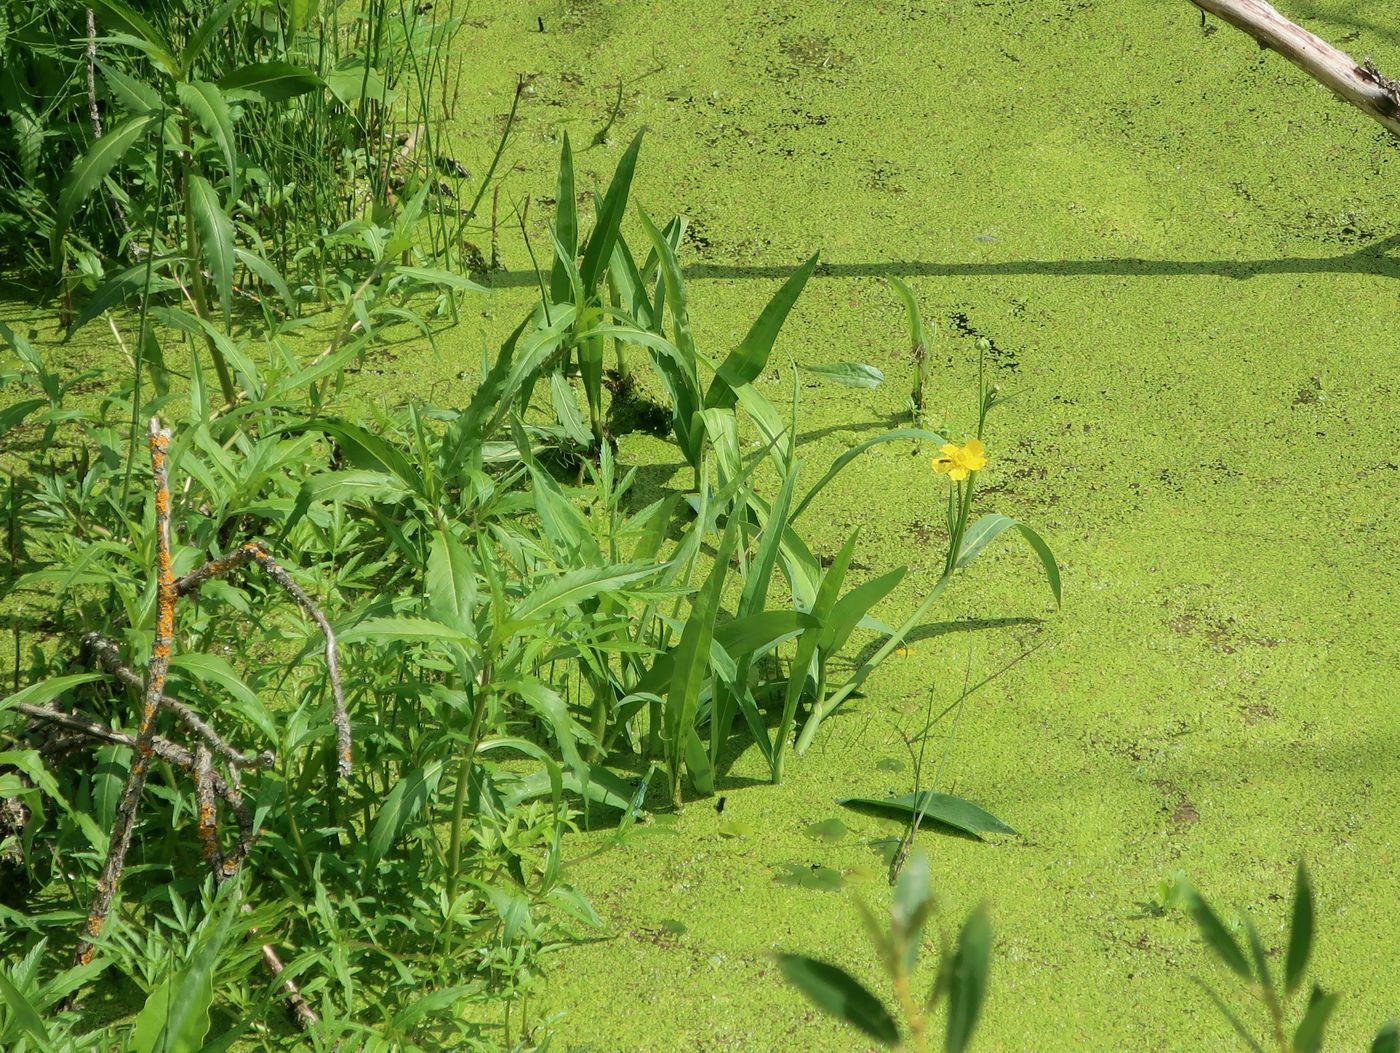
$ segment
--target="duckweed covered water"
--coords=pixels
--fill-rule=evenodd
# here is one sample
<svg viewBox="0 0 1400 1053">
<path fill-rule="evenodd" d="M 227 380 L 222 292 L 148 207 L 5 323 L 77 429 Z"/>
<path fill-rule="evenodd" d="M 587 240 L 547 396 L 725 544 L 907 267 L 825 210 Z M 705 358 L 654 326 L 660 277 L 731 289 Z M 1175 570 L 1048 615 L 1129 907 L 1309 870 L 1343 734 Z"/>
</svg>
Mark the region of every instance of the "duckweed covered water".
<svg viewBox="0 0 1400 1053">
<path fill-rule="evenodd" d="M 1217 903 L 1248 907 L 1278 946 L 1294 860 L 1305 853 L 1319 889 L 1318 981 L 1346 994 L 1335 1020 L 1334 1045 L 1358 1049 L 1391 1013 L 1400 958 L 1387 923 L 1400 890 L 1392 815 L 1399 794 L 1400 696 L 1395 690 L 1396 307 L 1400 305 L 1400 151 L 1381 129 L 1228 27 L 1208 34 L 1187 2 L 612 3 L 492 4 L 462 37 L 481 94 L 460 103 L 459 135 L 487 147 L 519 71 L 530 85 L 504 199 L 532 194 L 541 237 L 561 131 L 583 147 L 604 127 L 621 80 L 624 100 L 607 143 L 579 153 L 580 180 L 604 181 L 632 133 L 648 127 L 635 197 L 655 217 L 683 211 L 693 222 L 684 252 L 700 346 L 717 355 L 732 346 L 791 267 L 817 248 L 825 262 L 791 316 L 773 361 L 869 360 L 889 378 L 873 393 L 803 382 L 803 453 L 813 474 L 846 447 L 903 419 L 912 373 L 900 309 L 882 276 L 903 276 L 939 327 L 929 405 L 955 429 L 969 426 L 977 339 L 988 340 L 997 380 L 1018 396 L 990 420 L 979 504 L 1043 527 L 1065 568 L 1066 607 L 1055 614 L 1029 553 L 1006 542 L 961 579 L 907 656 L 892 658 L 777 789 L 764 785 L 761 759 L 744 754 L 730 772 L 723 815 L 697 800 L 674 829 L 578 864 L 572 876 L 596 902 L 610 937 L 557 955 L 545 994 L 548 1010 L 564 1012 L 558 1048 L 580 1050 L 852 1050 L 865 1046 L 782 984 L 769 957 L 778 948 L 826 957 L 873 981 L 877 967 L 847 896 L 783 877 L 829 871 L 869 901 L 885 902 L 880 839 L 898 835 L 897 823 L 837 808 L 834 797 L 902 794 L 914 788 L 901 735 L 917 729 L 931 692 L 944 701 L 1029 646 L 1045 646 L 970 700 L 938 789 L 970 797 L 1024 834 L 986 841 L 924 833 L 949 923 L 986 898 L 997 930 L 992 989 L 976 1049 L 1230 1049 L 1235 1040 L 1188 976 L 1216 977 L 1185 916 L 1156 910 L 1157 882 L 1183 870 Z M 874 450 L 811 510 L 805 527 L 828 554 L 859 524 L 862 574 L 908 563 L 912 573 L 883 609 L 890 621 L 911 608 L 940 571 L 942 494 L 923 451 L 892 445 Z M 499 292 L 437 354 L 398 363 L 441 389 L 514 321 L 533 284 L 523 250 L 504 233 Z M 1385 68 L 1400 65 L 1400 37 L 1378 1 L 1298 0 L 1285 6 L 1314 30 Z M 662 441 L 634 434 L 621 447 L 648 487 L 684 486 L 677 454 Z M 828 843 L 807 832 L 838 815 L 852 835 Z M 776 402 L 790 383 L 783 367 L 764 379 Z M 752 836 L 720 836 L 733 823 L 752 825 Z M 606 835 L 580 836 L 578 855 Z"/>
</svg>

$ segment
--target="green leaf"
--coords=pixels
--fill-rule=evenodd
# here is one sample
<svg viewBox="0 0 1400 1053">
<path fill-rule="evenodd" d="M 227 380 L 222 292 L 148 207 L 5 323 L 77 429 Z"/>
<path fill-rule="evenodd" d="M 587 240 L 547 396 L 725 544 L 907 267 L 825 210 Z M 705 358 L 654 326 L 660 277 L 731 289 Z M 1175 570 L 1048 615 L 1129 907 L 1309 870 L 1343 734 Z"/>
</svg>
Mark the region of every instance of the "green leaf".
<svg viewBox="0 0 1400 1053">
<path fill-rule="evenodd" d="M 528 596 L 511 612 L 510 623 L 497 629 L 497 634 L 503 639 L 537 614 L 580 603 L 597 595 L 617 591 L 628 585 L 657 574 L 661 568 L 657 566 L 628 566 L 624 565 L 583 568 L 560 575 Z"/>
<path fill-rule="evenodd" d="M 839 967 L 803 955 L 780 953 L 777 957 L 780 970 L 786 979 L 795 986 L 817 1007 L 851 1025 L 882 1044 L 893 1047 L 899 1043 L 899 1033 L 894 1020 L 875 995 Z"/>
<path fill-rule="evenodd" d="M 256 726 L 269 740 L 276 742 L 279 737 L 277 727 L 270 713 L 254 691 L 246 685 L 226 660 L 216 655 L 198 652 L 192 652 L 172 657 L 170 663 L 171 670 L 186 675 L 203 684 L 213 684 L 223 689 L 239 704 L 236 708 Z"/>
<path fill-rule="evenodd" d="M 962 1053 L 970 1044 L 986 994 L 992 943 L 992 929 L 987 909 L 982 905 L 971 914 L 963 926 L 952 962 L 949 983 L 949 1004 L 944 1046 L 946 1053 Z"/>
<path fill-rule="evenodd" d="M 1308 1007 L 1293 1036 L 1292 1049 L 1296 1053 L 1318 1053 L 1322 1046 L 1326 1025 L 1338 1002 L 1338 996 L 1334 994 L 1326 994 L 1319 987 L 1314 986 L 1311 993 Z"/>
<path fill-rule="evenodd" d="M 421 812 L 428 799 L 434 794 L 441 779 L 443 762 L 436 761 L 423 768 L 414 769 L 396 783 L 385 798 L 372 826 L 366 847 L 370 872 L 375 869 L 408 823 Z"/>
<path fill-rule="evenodd" d="M 195 174 L 189 180 L 190 201 L 195 223 L 199 232 L 203 258 L 207 261 L 219 296 L 224 330 L 231 328 L 231 312 L 234 266 L 234 230 L 232 222 L 224 210 L 218 194 L 206 178 Z"/>
<path fill-rule="evenodd" d="M 586 294 L 591 295 L 602 275 L 604 268 L 610 260 L 626 208 L 643 134 L 640 130 L 619 161 L 596 220 L 596 224 L 584 250 L 580 271 Z"/>
<path fill-rule="evenodd" d="M 272 289 L 282 300 L 289 314 L 296 314 L 297 304 L 284 278 L 274 267 L 258 254 L 249 250 L 235 246 L 234 253 L 236 262 L 250 271 Z"/>
<path fill-rule="evenodd" d="M 51 245 L 54 264 L 58 266 L 64 236 L 76 212 L 112 169 L 156 120 L 155 115 L 145 114 L 130 118 L 94 142 L 87 152 L 69 171 L 59 196 Z"/>
<path fill-rule="evenodd" d="M 112 22 L 131 33 L 145 46 L 143 50 L 154 59 L 163 72 L 174 79 L 178 74 L 178 66 L 169 41 L 149 22 L 121 0 L 91 0 L 90 6 L 102 14 L 104 22 Z"/>
<path fill-rule="evenodd" d="M 267 102 L 280 102 L 323 86 L 321 79 L 310 69 L 281 61 L 272 61 L 246 65 L 220 79 L 217 83 L 227 98 L 257 98 Z"/>
<path fill-rule="evenodd" d="M 1400 1024 L 1393 1020 L 1384 1023 L 1377 1033 L 1370 1048 L 1370 1053 L 1400 1053 Z"/>
<path fill-rule="evenodd" d="M 1061 581 L 1058 566 L 1053 554 L 1041 536 L 1030 527 L 1013 518 L 993 513 L 981 517 L 966 530 L 956 564 L 959 569 L 966 568 L 988 544 L 1011 526 L 1017 528 L 1041 561 L 1050 587 L 1058 607 L 1061 602 Z"/>
<path fill-rule="evenodd" d="M 869 809 L 881 813 L 910 818 L 919 815 L 978 837 L 984 833 L 1016 834 L 1016 830 L 973 803 L 955 796 L 931 791 L 923 791 L 884 799 L 856 797 L 836 799 L 837 804 Z"/>
<path fill-rule="evenodd" d="M 121 104 L 123 109 L 136 113 L 155 113 L 161 110 L 164 104 L 159 92 L 148 84 L 129 75 L 117 68 L 107 63 L 99 61 L 99 65 L 112 93 Z"/>
<path fill-rule="evenodd" d="M 1295 891 L 1285 969 L 1285 988 L 1290 995 L 1302 985 L 1311 952 L 1314 935 L 1315 914 L 1313 895 L 1305 863 L 1301 859 L 1297 867 L 1295 879 Z"/>
<path fill-rule="evenodd" d="M 842 840 L 851 830 L 838 818 L 833 817 L 810 824 L 804 829 L 804 834 L 808 837 L 828 843 L 836 843 Z"/>
<path fill-rule="evenodd" d="M 550 293 L 553 303 L 561 303 L 571 300 L 572 284 L 566 263 L 571 264 L 577 254 L 578 225 L 574 167 L 569 136 L 565 130 L 562 143 L 556 194 L 554 233 L 557 249 L 551 274 Z"/>
<path fill-rule="evenodd" d="M 36 398 L 19 402 L 0 410 L 0 437 L 7 435 L 10 431 L 20 425 L 27 416 L 36 410 L 43 408 L 49 404 L 47 399 Z"/>
<path fill-rule="evenodd" d="M 737 389 L 756 380 L 765 368 L 780 329 L 817 264 L 819 254 L 813 254 L 796 269 L 765 307 L 739 346 L 721 363 L 704 399 L 705 408 L 733 408 L 737 399 Z"/>
<path fill-rule="evenodd" d="M 39 1011 L 25 996 L 8 977 L 4 971 L 0 969 L 0 997 L 8 1007 L 15 1024 L 30 1037 L 38 1051 L 44 1052 L 54 1048 Z"/>
<path fill-rule="evenodd" d="M 1219 1012 L 1224 1016 L 1243 1043 L 1254 1053 L 1266 1053 L 1263 1048 L 1239 1018 L 1212 988 L 1198 977 L 1194 976 L 1190 979 L 1205 992 Z"/>
<path fill-rule="evenodd" d="M 242 3 L 244 0 L 227 0 L 207 16 L 202 14 L 194 21 L 194 25 L 179 60 L 179 75 L 186 78 L 192 70 L 194 61 Z"/>
<path fill-rule="evenodd" d="M 800 369 L 824 379 L 830 380 L 852 388 L 871 389 L 877 388 L 884 380 L 884 375 L 878 368 L 864 363 L 843 362 L 817 365 L 799 365 Z"/>
<path fill-rule="evenodd" d="M 1195 921 L 1205 943 L 1222 962 L 1242 979 L 1248 982 L 1251 978 L 1250 968 L 1239 945 L 1195 888 L 1188 886 L 1183 890 L 1186 908 Z"/>
<path fill-rule="evenodd" d="M 213 912 L 202 921 L 196 934 L 194 948 L 188 960 L 179 971 L 168 977 L 151 992 L 137 1018 L 130 1042 L 129 1053 L 201 1053 L 210 1025 L 209 1009 L 213 999 L 213 976 L 238 904 L 236 894 L 225 894 Z"/>
<path fill-rule="evenodd" d="M 883 599 L 900 583 L 908 568 L 900 567 L 854 588 L 839 599 L 834 605 L 823 626 L 820 645 L 823 652 L 838 653 L 845 645 L 851 634 L 873 607 Z"/>
<path fill-rule="evenodd" d="M 37 682 L 0 700 L 0 710 L 21 704 L 43 706 L 53 699 L 79 685 L 103 679 L 103 673 L 81 673 L 56 677 Z"/>
<path fill-rule="evenodd" d="M 202 81 L 177 83 L 176 90 L 180 103 L 195 119 L 205 132 L 217 145 L 223 155 L 230 182 L 230 196 L 236 203 L 240 190 L 240 174 L 231 113 L 222 94 L 214 84 Z"/>
<path fill-rule="evenodd" d="M 916 349 L 921 348 L 926 355 L 931 343 L 917 302 L 909 286 L 899 278 L 890 274 L 887 279 L 905 305 L 910 333 L 911 346 Z"/>
<path fill-rule="evenodd" d="M 148 271 L 151 276 L 150 292 L 157 293 L 176 288 L 176 283 L 169 279 L 160 277 L 158 273 L 165 265 L 178 257 L 157 257 L 148 261 L 143 260 L 106 279 L 83 304 L 67 334 L 69 338 L 93 319 L 110 309 L 121 305 L 146 288 L 146 278 Z"/>
<path fill-rule="evenodd" d="M 440 622 L 465 632 L 471 632 L 476 596 L 475 567 L 470 555 L 446 526 L 439 528 L 432 538 L 425 578 L 430 613 Z"/>
<path fill-rule="evenodd" d="M 367 618 L 339 632 L 337 638 L 342 643 L 372 642 L 376 643 L 441 641 L 462 644 L 470 644 L 474 642 L 473 636 L 461 628 L 424 618 L 402 616 L 392 617 Z"/>
</svg>

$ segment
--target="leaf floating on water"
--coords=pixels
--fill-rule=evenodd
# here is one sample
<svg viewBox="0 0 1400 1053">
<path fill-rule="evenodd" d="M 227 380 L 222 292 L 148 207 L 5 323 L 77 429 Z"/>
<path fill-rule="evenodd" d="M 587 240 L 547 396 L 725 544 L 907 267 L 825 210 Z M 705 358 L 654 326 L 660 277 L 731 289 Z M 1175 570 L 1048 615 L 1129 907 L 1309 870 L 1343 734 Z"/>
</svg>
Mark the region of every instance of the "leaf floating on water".
<svg viewBox="0 0 1400 1053">
<path fill-rule="evenodd" d="M 901 838 L 889 837 L 872 840 L 866 843 L 881 859 L 887 867 L 891 864 L 902 843 Z"/>
<path fill-rule="evenodd" d="M 833 817 L 811 824 L 805 828 L 804 833 L 809 837 L 829 843 L 835 843 L 841 840 L 850 832 L 848 827 L 838 818 Z"/>
<path fill-rule="evenodd" d="M 833 363 L 798 367 L 807 372 L 850 387 L 872 389 L 877 387 L 885 380 L 881 370 L 869 364 L 849 362 Z"/>
<path fill-rule="evenodd" d="M 679 936 L 684 935 L 688 932 L 688 927 L 681 921 L 674 919 L 663 919 L 658 924 L 658 930 L 669 935 Z"/>
<path fill-rule="evenodd" d="M 837 803 L 909 819 L 922 811 L 924 819 L 940 823 L 979 838 L 984 833 L 1001 833 L 1016 834 L 1016 830 L 978 806 L 957 796 L 927 791 L 917 794 L 912 793 L 887 799 L 855 798 L 837 799 Z"/>
<path fill-rule="evenodd" d="M 904 762 L 896 758 L 883 758 L 876 762 L 875 769 L 887 772 L 899 772 L 904 770 L 905 766 Z"/>
<path fill-rule="evenodd" d="M 837 871 L 824 866 L 786 863 L 781 865 L 774 879 L 780 884 L 822 891 L 839 891 L 846 887 L 846 879 Z"/>
<path fill-rule="evenodd" d="M 864 865 L 858 864 L 844 870 L 842 873 L 848 880 L 863 881 L 873 880 L 881 876 L 879 871 Z"/>
<path fill-rule="evenodd" d="M 755 832 L 754 827 L 749 823 L 737 820 L 731 820 L 720 825 L 717 832 L 722 836 L 728 838 L 739 838 L 752 836 Z"/>
</svg>

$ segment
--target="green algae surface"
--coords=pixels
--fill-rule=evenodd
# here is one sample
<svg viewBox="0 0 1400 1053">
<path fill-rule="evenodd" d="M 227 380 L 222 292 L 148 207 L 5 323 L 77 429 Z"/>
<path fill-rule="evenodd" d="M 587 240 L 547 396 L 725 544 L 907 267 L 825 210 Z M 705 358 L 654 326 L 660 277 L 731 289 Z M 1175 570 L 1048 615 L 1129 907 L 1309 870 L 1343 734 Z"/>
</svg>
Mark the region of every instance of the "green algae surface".
<svg viewBox="0 0 1400 1053">
<path fill-rule="evenodd" d="M 1035 643 L 1045 645 L 969 700 L 937 788 L 971 798 L 1023 833 L 982 842 L 925 831 L 947 925 L 987 899 L 997 932 L 991 990 L 975 1049 L 1231 1049 L 1236 1040 L 1189 976 L 1220 977 L 1183 914 L 1158 911 L 1154 889 L 1181 870 L 1222 909 L 1250 908 L 1271 948 L 1280 946 L 1294 860 L 1305 854 L 1320 894 L 1316 979 L 1345 995 L 1333 1024 L 1335 1045 L 1358 1049 L 1391 1013 L 1400 959 L 1387 924 L 1400 887 L 1391 815 L 1399 794 L 1400 695 L 1395 689 L 1397 439 L 1394 320 L 1400 301 L 1400 149 L 1380 128 L 1232 29 L 1207 32 L 1187 2 L 612 3 L 492 4 L 462 35 L 479 94 L 459 105 L 458 138 L 484 144 L 506 110 L 516 72 L 529 81 L 505 196 L 548 198 L 562 131 L 579 147 L 580 186 L 604 182 L 630 136 L 647 127 L 634 198 L 654 216 L 685 213 L 692 227 L 683 251 L 699 345 L 716 356 L 734 344 L 792 266 L 816 249 L 824 261 L 790 318 L 773 361 L 869 360 L 889 378 L 876 392 L 804 385 L 802 431 L 809 481 L 841 450 L 903 419 L 912 376 L 902 315 L 883 275 L 903 276 L 938 326 L 929 407 L 954 430 L 970 426 L 977 339 L 989 340 L 997 381 L 1018 397 L 990 418 L 979 508 L 1019 516 L 1044 531 L 1063 563 L 1066 605 L 1054 612 L 1030 554 L 1004 541 L 957 581 L 907 654 L 890 660 L 773 788 L 754 752 L 738 758 L 723 788 L 725 811 L 696 800 L 669 830 L 577 862 L 570 875 L 597 903 L 608 937 L 558 954 L 543 993 L 564 1050 L 857 1050 L 866 1045 L 782 984 L 770 956 L 782 949 L 828 958 L 875 984 L 879 970 L 846 893 L 782 877 L 822 867 L 875 905 L 888 902 L 878 841 L 899 834 L 896 822 L 839 809 L 834 798 L 905 793 L 914 787 L 901 735 L 917 730 L 932 691 L 941 701 Z M 942 493 L 924 451 L 894 444 L 874 450 L 829 489 L 805 523 L 827 555 L 859 524 L 863 573 L 908 563 L 911 575 L 878 613 L 895 622 L 940 572 Z M 532 292 L 527 256 L 503 234 L 498 291 L 418 368 L 429 385 L 498 340 Z M 1310 28 L 1386 68 L 1400 64 L 1400 38 L 1379 2 L 1286 4 Z M 684 486 L 676 452 L 660 439 L 626 436 L 620 454 L 656 486 Z M 850 831 L 833 842 L 804 832 L 838 815 Z M 762 382 L 780 404 L 789 384 L 782 367 Z M 609 837 L 605 830 L 576 839 L 579 858 Z"/>
<path fill-rule="evenodd" d="M 771 954 L 791 950 L 838 962 L 887 996 L 848 892 L 884 906 L 885 844 L 899 824 L 836 806 L 835 798 L 909 793 L 914 775 L 904 745 L 927 709 L 1036 644 L 1039 649 L 969 699 L 935 788 L 972 799 L 1022 833 L 982 841 L 924 831 L 947 927 L 986 899 L 996 931 L 991 990 L 975 1050 L 1231 1049 L 1237 1041 L 1188 977 L 1197 973 L 1228 989 L 1183 914 L 1157 909 L 1158 882 L 1184 871 L 1231 920 L 1230 904 L 1251 910 L 1269 948 L 1280 948 L 1294 861 L 1306 855 L 1320 899 L 1315 978 L 1344 995 L 1331 1034 L 1336 1048 L 1362 1048 L 1395 1004 L 1400 958 L 1389 924 L 1400 888 L 1392 815 L 1400 794 L 1400 694 L 1395 688 L 1397 423 L 1394 321 L 1400 302 L 1400 149 L 1379 127 L 1228 27 L 1207 33 L 1186 0 L 776 3 L 498 2 L 475 9 L 459 38 L 471 87 L 457 98 L 454 134 L 469 166 L 483 172 L 519 73 L 528 82 L 502 201 L 535 200 L 527 225 L 539 253 L 562 131 L 576 143 L 580 187 L 603 184 L 630 136 L 647 127 L 634 196 L 654 217 L 690 216 L 684 252 L 699 347 L 716 356 L 735 344 L 792 266 L 818 249 L 824 262 L 788 321 L 762 389 L 779 405 L 789 394 L 785 361 L 868 360 L 887 374 L 883 388 L 862 392 L 803 381 L 802 448 L 809 483 L 842 450 L 904 420 L 913 373 L 901 309 L 883 276 L 904 277 L 938 328 L 928 402 L 935 421 L 970 427 L 978 340 L 1012 401 L 991 417 L 977 508 L 1022 517 L 1050 540 L 1064 569 L 1065 608 L 1052 608 L 1031 554 L 1003 540 L 955 583 L 907 651 L 887 662 L 772 788 L 754 751 L 737 757 L 715 801 L 694 800 L 674 823 L 603 852 L 609 830 L 578 835 L 569 872 L 603 916 L 604 936 L 554 954 L 534 1019 L 558 1013 L 556 1049 L 605 1051 L 854 1050 L 868 1047 L 781 982 Z M 942 491 L 923 450 L 893 443 L 873 450 L 834 483 L 804 519 L 813 548 L 830 556 L 857 525 L 859 574 L 911 569 L 877 614 L 896 623 L 942 570 Z M 483 349 L 495 347 L 536 293 L 526 250 L 504 222 L 493 293 L 464 302 L 464 322 L 433 345 L 399 345 L 354 381 L 365 398 L 465 401 Z M 1400 66 L 1400 36 L 1373 0 L 1298 0 L 1284 5 L 1308 27 L 1389 69 Z M 625 435 L 620 459 L 643 466 L 643 490 L 685 486 L 679 455 L 665 440 Z"/>
</svg>

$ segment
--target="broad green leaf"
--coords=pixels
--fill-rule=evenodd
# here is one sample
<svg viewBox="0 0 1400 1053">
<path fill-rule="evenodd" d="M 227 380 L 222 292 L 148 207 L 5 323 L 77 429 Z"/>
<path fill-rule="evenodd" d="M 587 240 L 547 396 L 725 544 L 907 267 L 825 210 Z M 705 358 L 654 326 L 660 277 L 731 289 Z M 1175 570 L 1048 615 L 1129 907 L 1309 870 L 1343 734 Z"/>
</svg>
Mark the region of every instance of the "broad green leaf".
<svg viewBox="0 0 1400 1053">
<path fill-rule="evenodd" d="M 237 898 L 230 894 L 201 922 L 192 954 L 184 966 L 152 991 L 137 1018 L 129 1049 L 134 1053 L 201 1053 L 210 1025 L 209 1009 L 213 999 L 213 978 L 237 905 Z"/>
<path fill-rule="evenodd" d="M 434 534 L 429 554 L 425 579 L 430 613 L 441 622 L 465 632 L 470 632 L 476 600 L 475 566 L 470 555 L 449 529 L 443 526 Z"/>
<path fill-rule="evenodd" d="M 976 805 L 956 796 L 928 791 L 922 791 L 889 798 L 838 798 L 836 804 L 866 808 L 878 812 L 909 818 L 919 815 L 978 837 L 984 833 L 1016 834 L 1016 830 Z"/>
<path fill-rule="evenodd" d="M 796 269 L 767 304 L 739 346 L 725 358 L 705 395 L 704 404 L 705 408 L 733 408 L 737 399 L 737 389 L 756 380 L 765 368 L 778 334 L 791 309 L 817 264 L 819 254 L 813 254 Z"/>
<path fill-rule="evenodd" d="M 626 208 L 643 134 L 640 130 L 619 161 L 602 204 L 598 211 L 595 226 L 584 249 L 580 272 L 586 294 L 591 295 L 601 279 L 604 268 L 610 260 Z"/>
<path fill-rule="evenodd" d="M 838 818 L 833 817 L 810 824 L 804 829 L 804 834 L 808 837 L 828 843 L 835 843 L 841 841 L 851 830 Z"/>
<path fill-rule="evenodd" d="M 854 629 L 859 626 L 870 610 L 893 590 L 903 578 L 907 568 L 900 567 L 852 589 L 837 601 L 823 625 L 820 646 L 824 652 L 837 653 L 844 647 Z"/>
<path fill-rule="evenodd" d="M 249 250 L 235 246 L 234 253 L 236 262 L 250 271 L 279 296 L 285 305 L 288 314 L 296 314 L 297 304 L 283 276 L 261 256 Z"/>
<path fill-rule="evenodd" d="M 388 104 L 396 96 L 389 88 L 379 70 L 371 66 L 366 70 L 364 58 L 356 57 L 339 64 L 336 69 L 325 73 L 325 85 L 340 103 L 347 106 L 362 98 Z"/>
<path fill-rule="evenodd" d="M 0 997 L 8 1008 L 14 1023 L 25 1033 L 34 1044 L 35 1049 L 43 1053 L 54 1048 L 53 1044 L 39 1011 L 9 978 L 4 970 L 0 968 Z"/>
<path fill-rule="evenodd" d="M 323 86 L 323 82 L 312 70 L 281 61 L 272 61 L 246 65 L 220 79 L 217 83 L 227 98 L 256 98 L 269 102 L 280 102 Z"/>
<path fill-rule="evenodd" d="M 579 411 L 574 391 L 562 371 L 556 371 L 550 374 L 550 388 L 551 402 L 557 419 L 571 441 L 586 449 L 592 445 L 593 437 Z"/>
<path fill-rule="evenodd" d="M 786 979 L 795 986 L 817 1007 L 858 1029 L 871 1038 L 887 1046 L 896 1046 L 899 1042 L 899 1032 L 894 1020 L 875 995 L 839 967 L 802 955 L 781 953 L 777 956 L 780 969 Z"/>
<path fill-rule="evenodd" d="M 224 209 L 217 192 L 205 177 L 196 174 L 189 179 L 190 204 L 199 233 L 203 258 L 208 263 L 219 297 L 224 329 L 230 329 L 234 265 L 234 230 L 232 222 Z"/>
<path fill-rule="evenodd" d="M 111 308 L 120 306 L 145 289 L 148 272 L 151 278 L 149 288 L 152 293 L 159 293 L 178 287 L 175 282 L 158 274 L 166 264 L 180 257 L 156 257 L 135 264 L 106 279 L 81 306 L 67 335 L 70 337 L 89 322 Z"/>
<path fill-rule="evenodd" d="M 949 981 L 949 1004 L 944 1048 L 946 1053 L 963 1053 L 971 1041 L 986 994 L 992 943 L 992 930 L 986 907 L 979 907 L 969 916 L 962 929 L 952 963 Z"/>
<path fill-rule="evenodd" d="M 512 610 L 510 619 L 512 626 L 506 633 L 513 631 L 513 626 L 526 623 L 537 614 L 577 604 L 600 594 L 618 591 L 626 586 L 657 574 L 661 568 L 654 566 L 624 566 L 585 567 L 560 575 L 529 595 Z"/>
<path fill-rule="evenodd" d="M 0 437 L 7 435 L 10 431 L 19 426 L 23 420 L 36 410 L 49 406 L 48 399 L 36 398 L 15 403 L 0 410 Z"/>
<path fill-rule="evenodd" d="M 1196 889 L 1188 886 L 1184 891 L 1186 908 L 1195 921 L 1205 943 L 1218 958 L 1234 973 L 1247 982 L 1251 981 L 1251 971 L 1240 946 Z"/>
<path fill-rule="evenodd" d="M 427 497 L 427 489 L 423 475 L 410 458 L 399 447 L 353 422 L 336 418 L 316 418 L 285 429 L 289 433 L 308 431 L 320 431 L 335 440 L 342 456 L 357 468 L 390 474 L 415 494 Z"/>
<path fill-rule="evenodd" d="M 715 788 L 715 771 L 709 753 L 693 725 L 686 734 L 685 747 L 685 765 L 692 784 L 697 792 L 706 796 L 713 795 Z"/>
<path fill-rule="evenodd" d="M 177 83 L 176 90 L 181 104 L 195 119 L 205 132 L 217 145 L 222 153 L 229 176 L 231 200 L 236 203 L 240 192 L 240 169 L 234 136 L 232 116 L 223 95 L 214 84 L 202 81 Z M 232 0 L 236 3 L 242 0 Z"/>
<path fill-rule="evenodd" d="M 1314 935 L 1315 916 L 1313 894 L 1305 863 L 1300 859 L 1296 872 L 1295 891 L 1285 969 L 1285 988 L 1291 994 L 1301 986 L 1310 957 Z"/>
<path fill-rule="evenodd" d="M 870 389 L 877 388 L 884 380 L 884 374 L 877 368 L 868 364 L 849 362 L 841 362 L 817 365 L 799 365 L 800 369 L 816 376 L 853 388 Z"/>
<path fill-rule="evenodd" d="M 784 863 L 779 867 L 773 879 L 779 884 L 824 892 L 834 892 L 843 890 L 847 883 L 842 873 L 829 867 L 799 863 Z"/>
<path fill-rule="evenodd" d="M 335 501 L 356 501 L 372 504 L 376 502 L 400 500 L 410 495 L 396 477 L 382 472 L 355 470 L 320 472 L 304 481 L 302 489 L 312 500 Z"/>
<path fill-rule="evenodd" d="M 1291 1048 L 1296 1053 L 1318 1053 L 1322 1046 L 1327 1023 L 1338 1002 L 1338 995 L 1325 993 L 1318 987 L 1314 985 L 1310 997 L 1308 1007 L 1294 1034 Z"/>
<path fill-rule="evenodd" d="M 110 89 L 125 110 L 135 113 L 155 113 L 161 110 L 164 104 L 159 92 L 146 82 L 137 79 L 108 63 L 99 60 L 98 64 Z"/>
<path fill-rule="evenodd" d="M 130 118 L 94 142 L 85 155 L 70 169 L 59 195 L 51 244 L 54 263 L 58 263 L 64 236 L 76 212 L 112 169 L 156 120 L 155 114 L 144 114 Z"/>
</svg>

